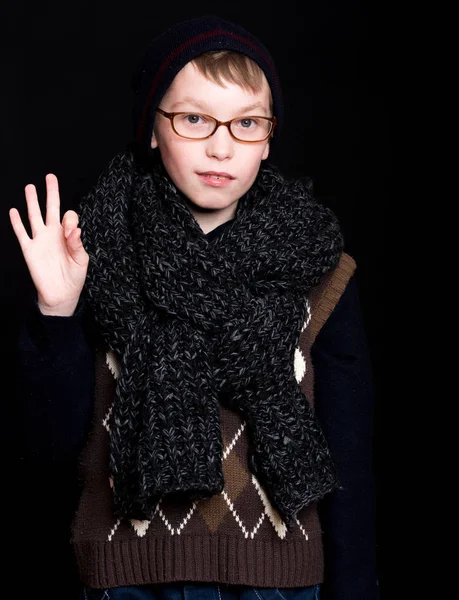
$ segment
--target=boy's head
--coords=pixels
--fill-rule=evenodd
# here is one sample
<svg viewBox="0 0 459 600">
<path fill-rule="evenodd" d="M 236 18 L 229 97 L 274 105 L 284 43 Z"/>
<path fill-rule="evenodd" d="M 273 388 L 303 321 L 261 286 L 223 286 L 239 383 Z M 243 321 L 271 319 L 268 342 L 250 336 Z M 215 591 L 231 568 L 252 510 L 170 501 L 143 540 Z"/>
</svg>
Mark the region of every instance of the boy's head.
<svg viewBox="0 0 459 600">
<path fill-rule="evenodd" d="M 170 28 L 154 39 L 144 53 L 132 78 L 132 86 L 135 94 L 134 105 L 134 125 L 136 141 L 145 148 L 149 146 L 156 108 L 177 74 L 187 63 L 208 52 L 226 50 L 241 54 L 251 59 L 263 72 L 268 82 L 273 100 L 273 111 L 278 123 L 276 133 L 280 130 L 283 119 L 283 104 L 281 90 L 276 68 L 267 48 L 254 36 L 239 26 L 215 16 L 203 16 L 179 23 Z"/>
<path fill-rule="evenodd" d="M 187 198 L 204 209 L 223 209 L 229 218 L 233 215 L 237 201 L 251 186 L 257 174 L 261 161 L 268 157 L 270 140 L 282 121 L 282 98 L 277 74 L 271 57 L 261 42 L 240 27 L 216 17 L 206 16 L 175 25 L 153 41 L 147 50 L 133 81 L 135 93 L 134 122 L 137 143 L 141 149 L 158 148 L 163 162 L 170 177 Z M 227 174 L 219 178 L 214 177 L 216 173 Z"/>
</svg>

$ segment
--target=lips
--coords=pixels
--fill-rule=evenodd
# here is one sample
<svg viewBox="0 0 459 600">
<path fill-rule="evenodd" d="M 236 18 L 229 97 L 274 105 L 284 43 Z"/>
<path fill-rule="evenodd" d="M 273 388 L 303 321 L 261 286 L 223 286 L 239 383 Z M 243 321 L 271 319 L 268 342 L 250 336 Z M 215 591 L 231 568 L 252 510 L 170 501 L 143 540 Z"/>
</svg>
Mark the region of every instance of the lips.
<svg viewBox="0 0 459 600">
<path fill-rule="evenodd" d="M 233 176 L 228 173 L 224 172 L 221 172 L 210 171 L 206 172 L 199 173 L 197 174 L 204 177 L 208 177 L 218 179 L 226 179 L 233 180 L 234 178 Z"/>
<path fill-rule="evenodd" d="M 209 186 L 213 188 L 220 188 L 231 187 L 231 183 L 235 178 L 231 175 L 225 172 L 207 171 L 209 172 L 197 173 L 199 179 L 204 186 Z"/>
</svg>

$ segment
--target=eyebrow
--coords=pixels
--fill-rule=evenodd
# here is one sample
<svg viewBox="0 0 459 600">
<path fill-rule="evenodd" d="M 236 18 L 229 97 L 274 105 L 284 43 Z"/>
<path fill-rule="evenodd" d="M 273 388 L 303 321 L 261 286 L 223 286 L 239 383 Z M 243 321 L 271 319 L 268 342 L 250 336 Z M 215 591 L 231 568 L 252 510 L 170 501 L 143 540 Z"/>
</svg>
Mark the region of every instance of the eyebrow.
<svg viewBox="0 0 459 600">
<path fill-rule="evenodd" d="M 175 108 L 177 105 L 184 104 L 191 104 L 195 106 L 201 110 L 209 114 L 211 113 L 210 109 L 206 104 L 202 103 L 197 100 L 190 97 L 186 97 L 182 100 L 176 102 L 172 105 L 171 110 Z M 261 101 L 256 102 L 241 108 L 238 112 L 238 114 L 242 114 L 251 111 L 256 108 L 261 110 L 266 113 L 268 112 Z"/>
</svg>

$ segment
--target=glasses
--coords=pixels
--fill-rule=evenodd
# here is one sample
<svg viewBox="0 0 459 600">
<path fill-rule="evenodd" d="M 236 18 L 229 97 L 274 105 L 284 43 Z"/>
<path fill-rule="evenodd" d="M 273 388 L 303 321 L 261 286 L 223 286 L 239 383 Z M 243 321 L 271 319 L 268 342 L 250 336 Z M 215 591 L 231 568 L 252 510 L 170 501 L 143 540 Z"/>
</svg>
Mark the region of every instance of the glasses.
<svg viewBox="0 0 459 600">
<path fill-rule="evenodd" d="M 167 112 L 157 107 L 156 111 L 170 120 L 174 132 L 179 136 L 188 139 L 200 140 L 209 138 L 215 133 L 219 126 L 226 126 L 234 139 L 241 142 L 259 142 L 267 140 L 273 133 L 274 129 L 277 124 L 277 119 L 273 117 L 250 116 L 238 117 L 226 122 L 219 121 L 213 117 L 209 115 L 199 113 L 181 112 Z"/>
</svg>

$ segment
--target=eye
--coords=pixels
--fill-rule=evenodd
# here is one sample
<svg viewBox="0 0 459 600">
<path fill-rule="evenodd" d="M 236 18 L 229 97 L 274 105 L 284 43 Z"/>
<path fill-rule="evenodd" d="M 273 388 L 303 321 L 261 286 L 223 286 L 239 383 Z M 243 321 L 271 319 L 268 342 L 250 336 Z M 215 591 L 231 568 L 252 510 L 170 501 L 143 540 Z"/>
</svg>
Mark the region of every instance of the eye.
<svg viewBox="0 0 459 600">
<path fill-rule="evenodd" d="M 239 127 L 246 129 L 253 128 L 257 126 L 257 122 L 255 119 L 249 118 L 243 118 L 236 121 L 236 125 Z"/>
<path fill-rule="evenodd" d="M 183 116 L 187 124 L 196 125 L 194 124 L 199 124 L 205 122 L 205 121 L 202 117 L 202 116 L 195 114 L 188 114 Z"/>
</svg>

